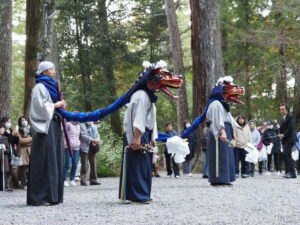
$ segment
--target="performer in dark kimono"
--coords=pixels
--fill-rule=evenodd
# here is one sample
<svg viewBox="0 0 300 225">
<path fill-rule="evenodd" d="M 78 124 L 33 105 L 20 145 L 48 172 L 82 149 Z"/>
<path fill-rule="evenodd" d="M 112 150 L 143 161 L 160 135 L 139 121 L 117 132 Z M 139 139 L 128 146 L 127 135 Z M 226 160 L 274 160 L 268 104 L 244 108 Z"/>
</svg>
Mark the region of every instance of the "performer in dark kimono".
<svg viewBox="0 0 300 225">
<path fill-rule="evenodd" d="M 32 91 L 32 97 L 30 111 L 30 120 L 34 130 L 30 160 L 28 185 L 27 194 L 27 205 L 42 205 L 57 204 L 63 202 L 63 150 L 63 144 L 61 124 L 61 117 L 55 109 L 66 105 L 64 101 L 57 101 L 58 97 L 55 100 L 55 96 L 50 96 L 50 82 L 53 81 L 56 74 L 54 65 L 50 62 L 44 62 L 39 65 L 38 77 L 36 79 L 37 84 L 35 86 Z M 43 78 L 43 80 L 38 80 L 39 78 Z M 58 95 L 58 90 L 55 91 Z"/>
<path fill-rule="evenodd" d="M 230 77 L 219 78 L 218 82 L 211 92 L 204 113 L 195 119 L 191 127 L 184 131 L 181 137 L 186 138 L 188 134 L 198 127 L 205 119 L 212 121 L 209 130 L 209 135 L 207 147 L 208 161 L 208 175 L 209 181 L 213 186 L 226 185 L 230 184 L 235 180 L 234 165 L 233 150 L 229 143 L 233 138 L 233 126 L 237 125 L 231 115 L 228 102 L 233 102 L 243 104 L 238 98 L 239 95 L 244 95 L 244 89 L 239 87 L 233 83 L 233 79 Z"/>
<path fill-rule="evenodd" d="M 119 198 L 125 203 L 129 203 L 134 202 L 148 204 L 151 199 L 152 165 L 152 153 L 143 149 L 141 147 L 147 144 L 155 147 L 155 140 L 158 136 L 157 132 L 156 113 L 155 103 L 158 98 L 154 95 L 154 91 L 158 91 L 160 87 L 164 86 L 165 82 L 172 88 L 179 88 L 182 82 L 180 78 L 172 75 L 166 70 L 164 61 L 152 66 L 148 67 L 138 82 L 140 87 L 131 97 L 124 119 L 124 128 L 125 134 L 122 170 L 120 179 Z M 170 92 L 165 89 L 164 91 L 173 98 L 176 98 Z"/>
</svg>

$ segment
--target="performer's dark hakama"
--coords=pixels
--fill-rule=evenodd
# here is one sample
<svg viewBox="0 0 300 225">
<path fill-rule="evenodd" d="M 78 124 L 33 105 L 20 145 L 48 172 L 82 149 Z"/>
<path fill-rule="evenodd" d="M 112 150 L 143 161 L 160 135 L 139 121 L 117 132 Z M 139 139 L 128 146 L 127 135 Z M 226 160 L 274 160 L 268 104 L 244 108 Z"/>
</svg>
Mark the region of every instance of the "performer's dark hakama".
<svg viewBox="0 0 300 225">
<path fill-rule="evenodd" d="M 30 158 L 29 177 L 27 195 L 27 205 L 42 205 L 47 203 L 56 204 L 63 202 L 63 193 L 64 187 L 63 168 L 64 154 L 62 135 L 61 122 L 61 118 L 59 114 L 55 113 L 50 123 L 48 134 L 40 133 L 34 133 Z"/>
<path fill-rule="evenodd" d="M 119 199 L 123 200 L 127 200 L 137 202 L 146 202 L 150 200 L 152 179 L 152 153 L 148 152 L 144 152 L 141 150 L 132 150 L 124 148 L 123 155 L 122 167 L 120 179 L 119 194 Z M 152 132 L 147 130 L 142 137 L 142 145 L 146 144 L 150 144 Z M 127 142 L 125 139 L 124 146 L 127 146 Z"/>
<path fill-rule="evenodd" d="M 216 147 L 216 141 L 214 136 L 212 132 L 210 132 L 208 142 L 207 148 L 208 154 L 209 182 L 212 184 L 227 184 L 231 182 L 235 181 L 235 177 L 234 158 L 233 149 L 226 143 L 218 139 L 219 146 L 218 150 Z M 233 129 L 231 123 L 225 122 L 225 129 L 228 141 L 233 139 Z M 217 149 L 219 153 L 217 157 Z"/>
<path fill-rule="evenodd" d="M 144 154 L 143 150 L 137 150 L 125 149 L 125 146 L 131 146 L 134 142 L 134 132 L 136 128 L 142 133 L 141 141 L 141 145 L 149 144 L 157 138 L 156 107 L 145 90 L 139 90 L 131 96 L 131 99 L 124 117 L 124 129 L 125 133 L 124 138 L 124 146 L 122 167 L 119 192 L 119 199 L 137 202 L 147 202 L 150 200 L 152 177 L 152 153 L 146 152 Z"/>
</svg>

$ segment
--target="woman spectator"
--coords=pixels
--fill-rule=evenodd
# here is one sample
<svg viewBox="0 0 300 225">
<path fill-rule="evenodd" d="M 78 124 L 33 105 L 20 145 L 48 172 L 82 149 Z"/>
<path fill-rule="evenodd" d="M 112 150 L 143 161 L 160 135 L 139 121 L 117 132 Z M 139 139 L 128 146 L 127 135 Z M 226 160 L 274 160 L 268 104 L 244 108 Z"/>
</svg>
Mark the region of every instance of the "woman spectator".
<svg viewBox="0 0 300 225">
<path fill-rule="evenodd" d="M 250 120 L 248 124 L 250 129 L 251 135 L 251 141 L 250 143 L 256 148 L 258 148 L 261 138 L 260 132 L 257 130 L 256 126 L 256 122 L 254 120 Z M 250 176 L 253 177 L 254 175 L 255 169 L 255 165 L 256 164 L 252 163 L 250 165 Z"/>
<path fill-rule="evenodd" d="M 29 124 L 27 119 L 23 116 L 20 116 L 18 120 L 18 125 L 19 129 L 18 130 L 19 134 L 20 146 L 20 154 L 22 158 L 23 163 L 22 166 L 19 166 L 19 178 L 21 182 L 22 189 L 26 189 L 27 185 L 29 168 L 29 159 L 32 141 L 32 130 Z"/>
<path fill-rule="evenodd" d="M 190 153 L 187 156 L 186 154 L 185 160 L 183 163 L 183 174 L 187 176 L 192 176 L 192 159 L 194 158 L 194 154 L 196 145 L 196 136 L 194 132 L 192 132 L 187 136 L 188 140 Z M 189 126 L 190 128 L 190 122 L 187 120 L 185 120 L 183 124 L 184 130 L 186 130 Z"/>
<path fill-rule="evenodd" d="M 267 125 L 266 129 L 263 134 L 262 138 L 263 144 L 266 146 L 270 146 L 268 145 L 273 144 L 270 154 L 268 154 L 268 156 L 267 169 L 270 174 L 271 171 L 272 155 L 274 158 L 275 169 L 277 173 L 277 175 L 281 175 L 280 169 L 279 158 L 281 151 L 281 146 L 279 137 L 273 127 L 272 121 L 267 121 L 266 125 Z"/>
<path fill-rule="evenodd" d="M 17 150 L 19 146 L 19 135 L 17 131 L 11 129 L 11 119 L 8 117 L 2 117 L 0 123 L 2 123 L 4 126 L 5 130 L 3 135 L 6 137 L 7 137 L 9 145 L 9 149 L 7 149 L 7 153 L 9 164 L 9 172 L 7 180 L 8 184 L 8 188 L 10 186 L 11 182 L 13 187 L 19 188 L 17 177 L 13 171 L 13 168 L 11 164 L 12 154 L 15 156 L 17 156 Z M 13 191 L 10 189 L 8 189 L 8 191 Z"/>
<path fill-rule="evenodd" d="M 236 146 L 234 149 L 235 169 L 236 178 L 237 177 L 239 177 L 239 171 L 240 173 L 239 166 L 239 162 L 241 162 L 241 178 L 245 178 L 249 177 L 249 163 L 245 160 L 246 158 L 247 150 L 246 152 L 245 147 L 251 140 L 251 135 L 250 130 L 247 124 L 246 125 L 246 120 L 244 116 L 241 115 L 237 117 L 237 122 L 239 126 L 235 127 L 234 129 Z"/>
<path fill-rule="evenodd" d="M 64 186 L 76 186 L 75 177 L 78 164 L 79 160 L 80 140 L 80 124 L 77 122 L 69 122 L 66 124 L 70 140 L 70 144 L 71 150 L 73 153 L 73 157 L 71 158 L 69 154 L 69 151 L 67 147 L 66 140 L 65 141 L 65 156 L 64 175 Z M 70 161 L 72 161 L 72 166 L 70 176 L 70 183 L 68 183 L 67 178 L 70 166 Z"/>
</svg>

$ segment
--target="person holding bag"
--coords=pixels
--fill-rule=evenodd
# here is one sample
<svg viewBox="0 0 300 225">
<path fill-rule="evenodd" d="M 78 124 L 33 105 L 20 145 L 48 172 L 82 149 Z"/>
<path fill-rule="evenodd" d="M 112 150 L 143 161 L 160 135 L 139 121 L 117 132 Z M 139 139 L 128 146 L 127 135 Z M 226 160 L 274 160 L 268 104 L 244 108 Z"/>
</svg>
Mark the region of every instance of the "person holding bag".
<svg viewBox="0 0 300 225">
<path fill-rule="evenodd" d="M 96 160 L 96 155 L 99 150 L 100 140 L 100 136 L 98 132 L 97 127 L 93 122 L 87 122 L 89 123 L 84 123 L 80 125 L 80 143 L 81 141 L 80 148 L 81 165 L 80 178 L 80 182 L 82 186 L 87 186 L 88 165 L 90 165 L 90 185 L 99 185 L 101 184 L 97 181 Z"/>
</svg>

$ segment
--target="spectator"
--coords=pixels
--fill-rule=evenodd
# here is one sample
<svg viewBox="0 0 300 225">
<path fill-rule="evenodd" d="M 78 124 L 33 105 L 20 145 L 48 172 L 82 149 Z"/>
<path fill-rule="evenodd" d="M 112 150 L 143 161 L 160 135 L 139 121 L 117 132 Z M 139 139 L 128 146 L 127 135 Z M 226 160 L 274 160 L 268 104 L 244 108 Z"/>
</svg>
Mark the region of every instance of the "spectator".
<svg viewBox="0 0 300 225">
<path fill-rule="evenodd" d="M 166 147 L 164 152 L 166 161 L 167 172 L 167 176 L 171 178 L 173 171 L 174 173 L 175 178 L 179 178 L 180 176 L 179 165 L 174 161 L 174 157 L 172 157 L 172 155 L 168 153 L 167 147 Z M 166 130 L 166 134 L 172 137 L 177 135 L 177 133 L 174 129 L 173 131 L 173 126 L 171 122 L 169 122 L 165 124 Z M 173 169 L 172 171 L 171 164 L 171 160 L 172 162 Z"/>
<path fill-rule="evenodd" d="M 239 171 L 240 173 L 239 166 L 239 162 L 241 162 L 241 178 L 245 178 L 249 177 L 249 163 L 245 160 L 246 158 L 247 150 L 246 152 L 245 147 L 251 140 L 251 133 L 249 128 L 247 124 L 246 125 L 246 120 L 244 116 L 240 115 L 239 117 L 238 115 L 236 122 L 240 125 L 234 128 L 236 146 L 234 149 L 235 169 L 236 178 L 237 177 L 239 177 Z"/>
<path fill-rule="evenodd" d="M 81 180 L 80 182 L 82 186 L 87 186 L 87 177 L 89 167 L 90 169 L 90 185 L 100 185 L 100 184 L 97 180 L 96 161 L 96 157 L 97 151 L 93 150 L 97 148 L 99 149 L 100 141 L 100 136 L 98 132 L 97 127 L 93 122 L 89 122 L 80 125 L 80 142 L 81 142 L 80 146 L 81 168 L 80 178 Z"/>
<path fill-rule="evenodd" d="M 11 162 L 12 154 L 16 157 L 18 152 L 17 152 L 19 145 L 19 136 L 18 131 L 11 129 L 11 119 L 8 117 L 3 117 L 0 122 L 0 123 L 4 124 L 5 129 L 4 136 L 7 137 L 9 144 L 9 149 L 6 149 L 11 153 L 8 153 L 9 165 L 9 172 L 7 181 L 8 183 L 8 188 L 10 185 L 17 188 L 20 188 L 16 174 L 13 169 L 12 165 L 10 164 Z M 10 189 L 8 189 L 8 191 L 13 191 Z"/>
<path fill-rule="evenodd" d="M 273 145 L 271 149 L 270 155 L 269 153 L 268 155 L 268 159 L 267 168 L 268 172 L 271 172 L 272 157 L 272 155 L 274 159 L 275 169 L 277 173 L 277 175 L 281 175 L 280 170 L 279 158 L 281 150 L 280 140 L 277 133 L 276 132 L 273 127 L 272 120 L 271 122 L 270 120 L 266 122 L 267 126 L 262 138 L 263 143 L 265 146 L 269 146 L 271 144 Z"/>
<path fill-rule="evenodd" d="M 259 133 L 260 131 L 261 138 L 260 142 L 258 146 L 258 150 L 260 151 L 259 164 L 259 174 L 262 175 L 263 173 L 264 168 L 266 172 L 266 165 L 265 165 L 267 161 L 267 158 L 266 147 L 263 143 L 262 140 L 262 136 L 265 130 L 266 130 L 267 124 L 266 122 L 263 122 L 262 126 L 258 128 Z"/>
<path fill-rule="evenodd" d="M 5 152 L 3 149 L 0 149 L 0 163 L 1 167 L 0 169 L 1 173 L 0 184 L 0 191 L 4 191 L 2 190 L 8 191 L 12 191 L 9 189 L 8 182 L 10 170 L 9 161 L 10 153 L 9 148 L 9 144 L 8 140 L 6 136 L 4 136 L 5 131 L 5 127 L 4 124 L 0 123 L 0 144 L 5 146 Z M 4 185 L 3 182 L 3 176 L 4 178 Z M 4 153 L 2 152 L 4 151 Z M 5 157 L 2 157 L 3 156 Z"/>
<path fill-rule="evenodd" d="M 250 120 L 248 124 L 250 129 L 251 134 L 251 138 L 250 143 L 256 148 L 258 148 L 259 144 L 261 140 L 261 136 L 259 131 L 257 130 L 256 126 L 256 122 L 254 120 Z M 250 165 L 250 176 L 253 177 L 254 175 L 255 169 L 255 165 L 256 164 L 252 163 Z"/>
<path fill-rule="evenodd" d="M 66 140 L 65 141 L 65 155 L 64 176 L 64 186 L 76 186 L 75 177 L 78 164 L 79 160 L 80 140 L 80 124 L 77 122 L 69 122 L 66 124 L 69 136 L 70 142 L 71 151 L 73 152 L 73 157 L 71 158 L 69 154 L 69 149 L 68 151 Z M 70 176 L 70 183 L 68 183 L 67 178 L 70 166 L 70 161 L 72 162 L 72 166 Z"/>
<path fill-rule="evenodd" d="M 160 176 L 157 170 L 157 166 L 156 165 L 160 157 L 159 158 L 158 152 L 158 148 L 156 145 L 154 148 L 153 146 L 152 162 L 152 176 L 159 177 L 160 177 Z"/>
<path fill-rule="evenodd" d="M 204 127 L 202 136 L 201 141 L 202 150 L 205 154 L 205 160 L 203 170 L 203 177 L 204 179 L 208 178 L 208 168 L 207 151 L 207 145 L 209 133 L 209 128 L 211 124 L 211 122 L 210 120 L 206 120 L 205 127 Z"/>
<path fill-rule="evenodd" d="M 298 132 L 297 135 L 296 145 L 296 149 L 300 152 L 300 132 Z M 298 174 L 299 176 L 300 174 L 300 158 L 299 156 L 297 168 Z"/>
<path fill-rule="evenodd" d="M 29 124 L 27 119 L 23 116 L 20 116 L 18 120 L 18 124 L 19 130 L 18 128 L 20 143 L 20 154 L 22 158 L 23 163 L 22 166 L 19 166 L 19 180 L 20 178 L 22 188 L 25 189 L 27 188 L 28 177 L 29 167 L 29 159 L 32 141 L 32 130 Z"/>
<path fill-rule="evenodd" d="M 196 134 L 193 132 L 191 132 L 188 136 L 189 148 L 190 152 L 187 156 L 186 154 L 185 160 L 183 163 L 183 174 L 188 176 L 192 176 L 192 160 L 194 157 L 195 150 L 196 146 Z M 190 122 L 187 120 L 185 120 L 183 124 L 184 130 L 186 130 L 189 126 L 190 128 Z"/>
<path fill-rule="evenodd" d="M 279 136 L 282 142 L 283 148 L 283 157 L 285 165 L 286 171 L 286 173 L 285 177 L 288 178 L 296 178 L 296 175 L 294 165 L 294 161 L 291 156 L 292 148 L 295 144 L 296 142 L 296 138 L 295 123 L 294 118 L 290 113 L 290 109 L 288 105 L 286 104 L 281 104 L 280 107 L 280 112 L 283 116 L 279 130 Z"/>
</svg>

